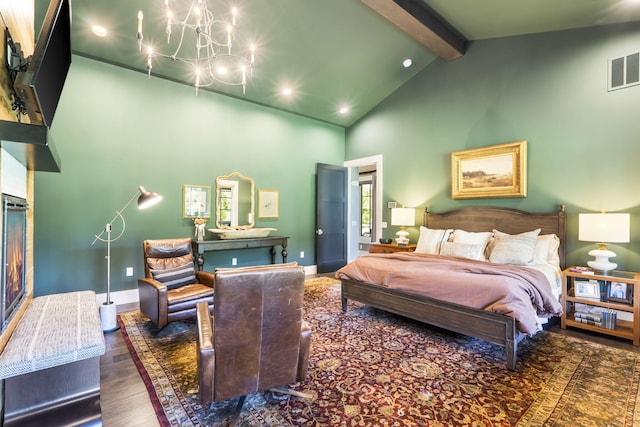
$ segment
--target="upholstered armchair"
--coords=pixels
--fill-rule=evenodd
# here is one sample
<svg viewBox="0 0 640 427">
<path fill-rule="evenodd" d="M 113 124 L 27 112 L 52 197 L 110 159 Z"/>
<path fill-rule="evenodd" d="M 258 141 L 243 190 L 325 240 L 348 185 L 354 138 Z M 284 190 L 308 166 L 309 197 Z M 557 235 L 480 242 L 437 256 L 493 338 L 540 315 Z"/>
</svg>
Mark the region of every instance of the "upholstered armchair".
<svg viewBox="0 0 640 427">
<path fill-rule="evenodd" d="M 300 266 L 289 264 L 275 265 L 219 270 L 215 276 L 216 285 L 214 290 L 216 306 L 212 317 L 208 312 L 206 304 L 200 303 L 197 308 L 198 342 L 197 349 L 200 401 L 204 406 L 240 396 L 235 413 L 229 424 L 234 425 L 239 417 L 246 395 L 271 389 L 301 397 L 310 397 L 281 387 L 306 379 L 311 337 L 311 329 L 303 319 L 304 270 Z"/>
<path fill-rule="evenodd" d="M 169 322 L 196 317 L 196 304 L 204 301 L 209 311 L 213 311 L 214 277 L 212 273 L 195 270 L 190 238 L 180 238 L 178 239 L 144 240 L 143 245 L 145 277 L 138 280 L 139 302 L 141 312 L 147 317 L 159 328 L 166 326 Z"/>
</svg>

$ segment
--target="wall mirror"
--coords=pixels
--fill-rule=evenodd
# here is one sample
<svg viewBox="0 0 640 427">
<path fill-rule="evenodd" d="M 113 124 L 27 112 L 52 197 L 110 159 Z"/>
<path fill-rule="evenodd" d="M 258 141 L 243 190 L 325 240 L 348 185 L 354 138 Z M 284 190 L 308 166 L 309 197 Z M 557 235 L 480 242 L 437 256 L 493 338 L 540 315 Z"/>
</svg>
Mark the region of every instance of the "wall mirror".
<svg viewBox="0 0 640 427">
<path fill-rule="evenodd" d="M 254 225 L 254 180 L 245 176 L 238 172 L 234 172 L 228 175 L 216 177 L 216 225 L 218 228 L 231 227 L 239 227 L 252 228 Z"/>
</svg>

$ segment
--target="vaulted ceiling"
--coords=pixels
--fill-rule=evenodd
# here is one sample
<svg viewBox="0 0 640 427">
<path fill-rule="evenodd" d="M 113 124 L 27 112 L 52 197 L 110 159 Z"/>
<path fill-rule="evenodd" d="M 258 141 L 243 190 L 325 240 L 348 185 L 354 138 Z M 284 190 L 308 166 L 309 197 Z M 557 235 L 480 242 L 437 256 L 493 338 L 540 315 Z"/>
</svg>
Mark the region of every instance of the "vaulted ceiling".
<svg viewBox="0 0 640 427">
<path fill-rule="evenodd" d="M 235 46 L 242 46 L 243 41 L 250 39 L 256 44 L 254 71 L 243 95 L 241 87 L 218 85 L 205 89 L 346 127 L 351 125 L 434 60 L 453 60 L 463 54 L 469 41 L 499 37 L 553 31 L 640 20 L 640 0 L 537 0 L 523 1 L 501 0 L 238 0 L 208 0 L 209 10 L 225 20 L 232 4 L 238 8 Z M 140 85 L 147 83 L 146 55 L 139 51 L 136 36 L 138 10 L 144 11 L 144 42 L 166 43 L 166 21 L 163 17 L 162 2 L 158 0 L 74 0 L 72 4 L 73 15 L 72 48 L 76 54 L 140 72 Z M 191 86 L 195 84 L 193 74 L 177 61 L 154 59 L 151 78 L 164 78 Z M 36 22 L 42 19 L 48 1 L 36 0 Z M 91 31 L 92 25 L 100 25 L 108 31 L 106 37 L 97 37 Z M 414 63 L 407 69 L 401 63 L 410 57 Z M 343 105 L 351 108 L 345 115 L 337 112 Z M 285 86 L 293 91 L 288 97 L 281 94 Z"/>
</svg>

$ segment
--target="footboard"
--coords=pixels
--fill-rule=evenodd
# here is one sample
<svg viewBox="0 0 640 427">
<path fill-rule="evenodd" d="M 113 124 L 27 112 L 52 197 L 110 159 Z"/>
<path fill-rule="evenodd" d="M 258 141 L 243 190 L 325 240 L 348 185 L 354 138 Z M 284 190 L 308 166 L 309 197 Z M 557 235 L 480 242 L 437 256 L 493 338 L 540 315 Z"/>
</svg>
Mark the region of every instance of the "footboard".
<svg viewBox="0 0 640 427">
<path fill-rule="evenodd" d="M 349 299 L 380 309 L 448 330 L 488 341 L 505 347 L 506 351 L 507 367 L 511 370 L 515 370 L 518 342 L 525 336 L 516 329 L 516 321 L 511 317 L 496 313 L 445 302 L 406 292 L 346 279 L 342 279 L 342 310 L 347 311 L 347 303 Z"/>
</svg>

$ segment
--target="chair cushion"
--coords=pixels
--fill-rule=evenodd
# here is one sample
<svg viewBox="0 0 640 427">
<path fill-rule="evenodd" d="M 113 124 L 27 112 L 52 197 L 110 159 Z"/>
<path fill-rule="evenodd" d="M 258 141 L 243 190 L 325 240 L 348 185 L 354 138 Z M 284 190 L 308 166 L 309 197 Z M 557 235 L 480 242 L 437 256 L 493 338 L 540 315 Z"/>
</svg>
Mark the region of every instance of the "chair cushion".
<svg viewBox="0 0 640 427">
<path fill-rule="evenodd" d="M 147 266 L 149 270 L 166 270 L 175 268 L 183 266 L 188 263 L 193 263 L 193 255 L 189 254 L 180 256 L 167 258 L 154 258 L 150 257 L 146 259 Z"/>
<path fill-rule="evenodd" d="M 151 269 L 152 278 L 166 285 L 168 289 L 175 289 L 175 288 L 191 284 L 196 283 L 195 269 L 193 263 L 189 262 L 189 263 L 173 268 L 162 270 Z"/>
<path fill-rule="evenodd" d="M 173 289 L 167 291 L 167 295 L 168 309 L 169 313 L 180 311 L 195 309 L 197 301 L 204 301 L 211 305 L 213 303 L 214 289 L 205 285 L 196 283 Z"/>
</svg>

